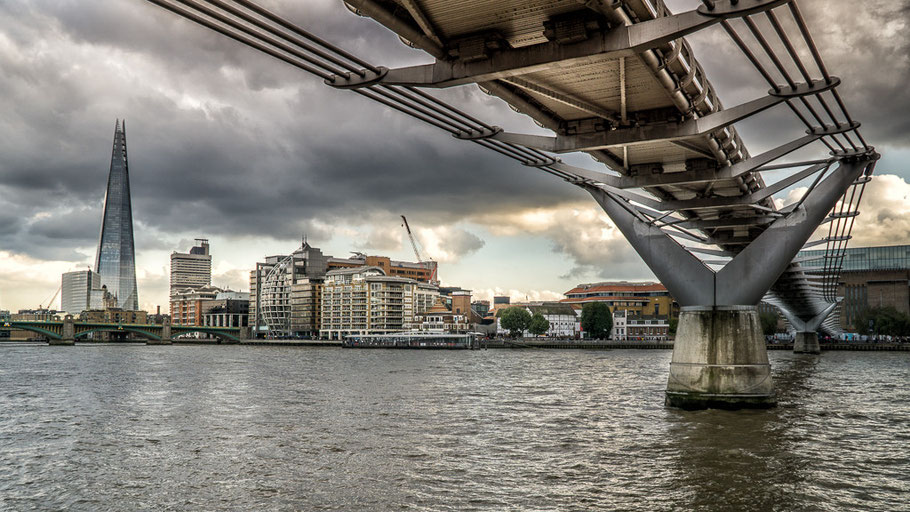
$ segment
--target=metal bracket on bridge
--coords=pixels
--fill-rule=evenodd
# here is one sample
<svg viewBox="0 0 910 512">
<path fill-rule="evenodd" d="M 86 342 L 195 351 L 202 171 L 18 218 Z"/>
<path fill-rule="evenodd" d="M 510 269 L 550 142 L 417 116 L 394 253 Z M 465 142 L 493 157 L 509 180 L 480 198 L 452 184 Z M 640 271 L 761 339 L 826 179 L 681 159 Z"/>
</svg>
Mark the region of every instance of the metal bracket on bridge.
<svg viewBox="0 0 910 512">
<path fill-rule="evenodd" d="M 365 69 L 361 71 L 365 74 L 362 77 L 350 72 L 342 75 L 333 75 L 331 79 L 324 80 L 324 84 L 340 89 L 356 89 L 373 85 L 379 83 L 389 73 L 389 68 L 380 66 L 378 73 Z"/>
<path fill-rule="evenodd" d="M 797 97 L 813 94 L 818 94 L 835 88 L 841 84 L 840 78 L 832 75 L 829 83 L 824 80 L 814 80 L 810 83 L 796 83 L 794 88 L 782 86 L 780 86 L 780 90 L 776 91 L 772 89 L 768 91 L 770 95 L 788 98 Z"/>
<path fill-rule="evenodd" d="M 522 162 L 523 165 L 530 167 L 541 168 L 546 167 L 550 167 L 560 161 L 555 158 L 549 158 L 544 160 L 536 160 L 532 162 Z"/>
<path fill-rule="evenodd" d="M 453 134 L 453 137 L 463 140 L 482 140 L 492 138 L 498 134 L 503 132 L 502 128 L 497 126 L 493 126 L 492 129 L 475 130 Z"/>
<path fill-rule="evenodd" d="M 823 127 L 814 128 L 806 131 L 807 134 L 822 136 L 828 136 L 847 132 L 855 130 L 860 126 L 859 122 L 854 121 L 854 122 L 847 124 L 837 126 L 827 125 Z M 868 149 L 863 149 L 858 152 L 864 154 L 868 153 Z"/>
<path fill-rule="evenodd" d="M 723 18 L 743 17 L 769 10 L 788 3 L 792 0 L 712 0 L 706 5 L 700 5 L 696 11 L 705 16 Z"/>
<path fill-rule="evenodd" d="M 838 159 L 842 159 L 859 157 L 864 156 L 873 156 L 874 150 L 873 148 L 861 148 L 859 149 L 835 150 L 830 152 L 831 155 Z"/>
</svg>

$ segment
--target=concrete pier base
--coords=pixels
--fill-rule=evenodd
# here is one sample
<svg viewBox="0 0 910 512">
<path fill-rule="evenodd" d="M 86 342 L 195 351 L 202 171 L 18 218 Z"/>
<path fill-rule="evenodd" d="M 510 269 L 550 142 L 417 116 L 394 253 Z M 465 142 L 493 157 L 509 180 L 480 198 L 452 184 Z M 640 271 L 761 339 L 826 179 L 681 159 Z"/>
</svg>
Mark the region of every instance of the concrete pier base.
<svg viewBox="0 0 910 512">
<path fill-rule="evenodd" d="M 821 353 L 817 332 L 797 332 L 794 341 L 794 345 L 793 352 L 796 353 L 817 354 Z"/>
<path fill-rule="evenodd" d="M 172 340 L 165 338 L 159 340 L 149 339 L 146 341 L 146 345 L 171 345 L 173 344 Z"/>
<path fill-rule="evenodd" d="M 49 339 L 49 345 L 54 346 L 71 346 L 75 345 L 75 334 L 74 317 L 69 314 L 64 317 L 64 321 L 62 331 L 62 339 Z"/>
<path fill-rule="evenodd" d="M 720 306 L 716 307 L 682 307 L 671 363 L 665 402 L 667 406 L 689 409 L 721 408 L 725 409 L 766 408 L 776 405 L 766 347 L 756 306 Z"/>
</svg>

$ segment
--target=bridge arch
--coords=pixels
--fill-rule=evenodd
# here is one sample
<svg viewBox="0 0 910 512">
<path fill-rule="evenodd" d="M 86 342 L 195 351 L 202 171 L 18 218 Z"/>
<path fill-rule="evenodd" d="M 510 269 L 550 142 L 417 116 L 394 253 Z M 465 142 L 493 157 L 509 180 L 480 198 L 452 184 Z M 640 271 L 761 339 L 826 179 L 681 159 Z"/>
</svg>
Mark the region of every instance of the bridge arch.
<svg viewBox="0 0 910 512">
<path fill-rule="evenodd" d="M 13 329 L 24 330 L 37 333 L 46 336 L 50 339 L 54 339 L 58 340 L 62 339 L 62 335 L 54 332 L 34 325 L 26 324 L 20 324 L 13 322 L 9 324 L 9 326 L 4 328 Z"/>
<path fill-rule="evenodd" d="M 138 334 L 148 339 L 159 341 L 162 337 L 144 330 L 140 329 L 123 326 L 122 328 L 112 327 L 99 327 L 83 330 L 75 333 L 74 338 L 83 338 L 87 335 L 96 332 L 128 332 Z"/>
<path fill-rule="evenodd" d="M 223 341 L 241 342 L 240 337 L 224 331 L 219 328 L 208 328 L 203 326 L 181 327 L 171 326 L 171 333 L 173 337 L 185 334 L 202 333 L 213 335 L 219 339 L 219 343 Z"/>
</svg>

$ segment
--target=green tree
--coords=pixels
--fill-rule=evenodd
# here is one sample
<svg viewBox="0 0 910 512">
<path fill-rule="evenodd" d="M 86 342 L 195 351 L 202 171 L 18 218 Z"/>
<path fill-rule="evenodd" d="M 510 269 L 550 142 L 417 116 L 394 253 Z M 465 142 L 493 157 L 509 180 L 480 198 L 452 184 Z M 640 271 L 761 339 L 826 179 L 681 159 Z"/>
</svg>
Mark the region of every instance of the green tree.
<svg viewBox="0 0 910 512">
<path fill-rule="evenodd" d="M 675 336 L 678 326 L 678 318 L 670 318 L 668 321 L 668 333 L 671 335 Z"/>
<path fill-rule="evenodd" d="M 523 332 L 529 328 L 531 320 L 531 314 L 523 307 L 511 307 L 502 311 L 499 316 L 502 328 L 509 330 L 512 337 L 517 337 L 521 336 Z"/>
<path fill-rule="evenodd" d="M 764 335 L 774 335 L 777 331 L 778 315 L 773 313 L 768 312 L 760 313 L 760 321 L 762 329 Z"/>
<path fill-rule="evenodd" d="M 854 321 L 854 325 L 858 333 L 863 334 L 869 334 L 892 335 L 903 336 L 910 335 L 910 316 L 900 312 L 892 307 L 883 307 L 881 308 L 874 308 L 865 310 L 859 313 Z"/>
<path fill-rule="evenodd" d="M 602 302 L 593 302 L 582 305 L 581 326 L 583 331 L 587 333 L 587 337 L 594 339 L 606 339 L 609 335 L 613 324 L 612 319 L 612 315 L 608 306 Z"/>
<path fill-rule="evenodd" d="M 532 315 L 529 324 L 528 331 L 532 334 L 536 335 L 540 335 L 544 334 L 548 331 L 550 327 L 550 323 L 541 313 L 536 313 Z"/>
</svg>

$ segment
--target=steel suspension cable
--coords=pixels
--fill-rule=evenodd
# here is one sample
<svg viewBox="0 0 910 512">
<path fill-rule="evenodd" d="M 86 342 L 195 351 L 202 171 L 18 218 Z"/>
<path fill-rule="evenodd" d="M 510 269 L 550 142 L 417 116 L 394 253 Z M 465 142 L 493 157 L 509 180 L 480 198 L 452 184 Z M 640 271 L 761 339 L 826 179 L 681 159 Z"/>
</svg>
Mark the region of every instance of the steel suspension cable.
<svg viewBox="0 0 910 512">
<path fill-rule="evenodd" d="M 463 132 L 481 132 L 485 129 L 492 131 L 493 127 L 416 88 L 382 85 L 383 89 L 401 97 L 392 96 L 385 92 L 376 91 L 390 101 L 380 101 L 372 94 L 365 96 L 457 135 Z M 310 57 L 296 49 L 237 23 L 218 12 L 200 5 L 192 0 L 177 0 L 239 31 L 252 36 L 310 63 L 319 66 L 336 75 L 342 71 Z M 363 72 L 323 51 L 314 48 L 260 21 L 250 17 L 244 12 L 231 7 L 220 0 L 208 0 L 248 23 L 317 54 L 321 58 L 350 71 L 358 72 L 363 77 Z M 535 149 L 497 141 L 497 147 L 506 147 L 514 157 L 525 163 L 530 164 L 552 160 L 548 155 Z M 280 24 L 320 44 L 328 44 L 319 38 L 287 22 Z M 195 17 L 190 18 L 225 35 L 233 36 L 229 32 Z M 345 57 L 371 69 L 379 69 L 345 52 Z M 332 77 L 326 78 L 323 73 L 317 75 L 331 82 Z M 408 109 L 400 108 L 390 102 L 399 103 Z M 264 50 L 262 45 L 252 45 L 256 49 Z M 248 41 L 244 36 L 240 41 L 248 45 Z M 270 12 L 268 17 L 280 19 Z M 336 47 L 328 47 L 329 51 L 337 51 Z M 414 111 L 419 112 L 423 116 L 415 115 Z M 174 11 L 183 16 L 183 11 Z M 359 89 L 354 91 L 363 94 Z M 255 4 L 244 2 L 249 5 Z"/>
<path fill-rule="evenodd" d="M 776 93 L 781 91 L 780 87 L 777 82 L 764 67 L 749 47 L 738 33 L 726 19 L 721 22 L 722 27 L 747 58 L 763 77 Z M 791 100 L 786 100 L 786 104 L 807 128 L 811 130 L 816 128 L 793 104 Z M 823 138 L 818 139 L 831 151 L 835 150 L 833 146 Z"/>
</svg>

